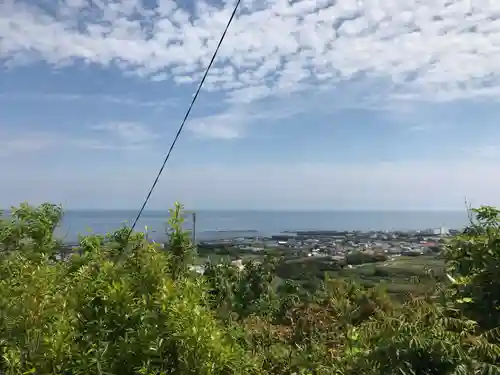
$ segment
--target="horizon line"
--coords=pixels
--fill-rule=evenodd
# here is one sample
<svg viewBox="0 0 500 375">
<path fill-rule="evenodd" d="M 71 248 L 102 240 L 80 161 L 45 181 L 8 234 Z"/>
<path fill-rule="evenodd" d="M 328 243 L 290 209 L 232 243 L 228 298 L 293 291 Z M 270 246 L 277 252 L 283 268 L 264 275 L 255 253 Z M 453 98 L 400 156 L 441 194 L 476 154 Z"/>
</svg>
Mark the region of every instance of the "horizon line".
<svg viewBox="0 0 500 375">
<path fill-rule="evenodd" d="M 271 212 L 309 213 L 322 212 L 399 212 L 403 213 L 408 212 L 446 212 L 455 213 L 462 212 L 466 213 L 468 211 L 463 208 L 328 208 L 324 209 L 314 208 L 222 208 L 192 208 L 184 207 L 183 211 L 188 213 L 195 212 Z M 93 212 L 97 211 L 106 212 L 123 212 L 138 211 L 138 208 L 62 208 L 64 212 L 76 211 L 83 212 Z M 160 209 L 155 208 L 151 209 L 147 209 L 143 212 L 156 212 L 161 213 L 167 212 L 172 208 Z"/>
</svg>

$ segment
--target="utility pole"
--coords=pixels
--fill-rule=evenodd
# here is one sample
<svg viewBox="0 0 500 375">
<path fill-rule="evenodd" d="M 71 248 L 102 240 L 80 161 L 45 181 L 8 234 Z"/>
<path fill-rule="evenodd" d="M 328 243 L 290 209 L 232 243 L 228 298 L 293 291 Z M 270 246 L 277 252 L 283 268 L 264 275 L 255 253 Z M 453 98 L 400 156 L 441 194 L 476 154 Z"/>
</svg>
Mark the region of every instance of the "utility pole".
<svg viewBox="0 0 500 375">
<path fill-rule="evenodd" d="M 196 245 L 196 212 L 192 212 L 192 244 L 195 245 Z"/>
<path fill-rule="evenodd" d="M 192 224 L 192 228 L 191 239 L 194 246 L 196 243 L 196 211 L 186 210 L 183 212 L 183 216 L 185 220 L 186 219 L 190 216 L 189 215 L 191 216 Z"/>
</svg>

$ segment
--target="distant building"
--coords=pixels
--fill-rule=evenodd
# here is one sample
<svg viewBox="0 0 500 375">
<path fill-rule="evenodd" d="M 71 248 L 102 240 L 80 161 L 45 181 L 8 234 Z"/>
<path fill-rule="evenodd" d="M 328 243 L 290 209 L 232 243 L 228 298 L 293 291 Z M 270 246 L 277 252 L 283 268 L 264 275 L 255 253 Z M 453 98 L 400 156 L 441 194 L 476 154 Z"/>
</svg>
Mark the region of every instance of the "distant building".
<svg viewBox="0 0 500 375">
<path fill-rule="evenodd" d="M 197 273 L 203 275 L 205 270 L 205 267 L 203 266 L 197 266 L 191 265 L 190 267 L 189 265 L 189 270 Z"/>
<path fill-rule="evenodd" d="M 295 239 L 297 235 L 293 233 L 280 233 L 271 236 L 271 239 L 277 241 L 287 241 L 290 239 Z"/>
<path fill-rule="evenodd" d="M 242 259 L 239 259 L 232 261 L 231 264 L 240 270 L 242 270 L 244 267 L 242 263 Z"/>
</svg>

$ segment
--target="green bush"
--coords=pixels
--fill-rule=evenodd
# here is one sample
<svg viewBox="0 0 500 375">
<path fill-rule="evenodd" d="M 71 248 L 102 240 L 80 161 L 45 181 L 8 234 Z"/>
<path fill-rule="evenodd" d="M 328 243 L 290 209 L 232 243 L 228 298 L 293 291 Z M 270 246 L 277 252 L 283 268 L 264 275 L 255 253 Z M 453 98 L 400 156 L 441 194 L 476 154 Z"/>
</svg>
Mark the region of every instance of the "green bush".
<svg viewBox="0 0 500 375">
<path fill-rule="evenodd" d="M 396 285 L 371 283 L 372 287 L 363 287 L 352 281 L 319 279 L 328 265 L 322 263 L 298 264 L 277 259 L 246 262 L 241 269 L 230 264 L 207 264 L 204 276 L 194 278 L 188 270 L 195 257 L 195 249 L 182 227 L 182 206 L 177 203 L 171 213 L 166 250 L 147 240 L 147 233 L 131 233 L 127 227 L 105 236 L 93 235 L 80 237 L 78 248 L 62 261 L 57 255 L 63 247 L 53 234 L 63 214 L 60 207 L 48 204 L 35 207 L 24 204 L 0 220 L 0 372 L 7 374 L 94 374 L 99 375 L 220 374 L 445 375 L 500 374 L 499 319 L 500 211 L 486 206 L 478 210 L 477 221 L 447 245 L 445 252 L 450 282 L 440 285 L 432 276 L 418 282 L 420 292 L 401 301 L 391 298 L 386 289 Z M 355 261 L 378 261 L 366 254 L 354 254 Z M 370 273 L 386 271 L 373 266 L 355 268 L 360 271 L 367 267 Z"/>
<path fill-rule="evenodd" d="M 226 329 L 214 318 L 206 304 L 206 293 L 201 280 L 183 278 L 184 261 L 182 232 L 173 232 L 170 251 L 164 252 L 155 245 L 147 242 L 143 234 L 133 234 L 128 244 L 123 242 L 126 231 L 120 231 L 109 236 L 88 236 L 80 238 L 80 255 L 75 253 L 65 262 L 56 261 L 50 256 L 58 249 L 51 235 L 60 216 L 47 214 L 58 210 L 55 206 L 43 205 L 36 209 L 25 206 L 13 211 L 13 218 L 2 219 L 2 256 L 0 261 L 0 347 L 2 358 L 0 369 L 7 374 L 20 374 L 31 371 L 37 374 L 135 374 L 139 373 L 200 374 L 224 374 L 247 373 L 252 370 L 251 362 L 241 348 L 233 342 Z M 177 214 L 181 207 L 177 206 L 172 215 L 171 225 L 178 229 Z"/>
<path fill-rule="evenodd" d="M 386 255 L 377 253 L 376 254 L 372 254 L 363 252 L 356 251 L 348 254 L 347 253 L 346 259 L 346 263 L 352 265 L 358 265 L 368 263 L 372 263 L 385 261 L 389 258 Z"/>
</svg>

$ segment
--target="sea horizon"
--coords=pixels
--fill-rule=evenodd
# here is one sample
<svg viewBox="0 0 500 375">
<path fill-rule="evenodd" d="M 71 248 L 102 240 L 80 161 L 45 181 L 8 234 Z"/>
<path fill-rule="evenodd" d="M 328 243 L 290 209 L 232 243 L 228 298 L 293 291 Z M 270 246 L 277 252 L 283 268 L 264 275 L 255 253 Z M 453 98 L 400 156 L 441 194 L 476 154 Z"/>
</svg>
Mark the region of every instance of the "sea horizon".
<svg viewBox="0 0 500 375">
<path fill-rule="evenodd" d="M 252 236 L 269 236 L 276 233 L 315 230 L 359 231 L 395 230 L 415 230 L 434 229 L 443 227 L 447 229 L 459 229 L 468 224 L 468 216 L 465 209 L 461 211 L 395 211 L 357 210 L 311 210 L 305 211 L 279 210 L 196 210 L 196 236 L 198 240 L 211 240 L 247 236 L 252 232 Z M 99 234 L 109 233 L 126 225 L 131 226 L 139 210 L 118 210 L 108 209 L 94 210 L 88 209 L 82 210 L 74 209 L 65 211 L 61 225 L 56 229 L 56 234 L 67 242 L 75 242 L 78 238 L 78 234 L 94 233 Z M 160 242 L 164 239 L 169 215 L 167 210 L 146 210 L 142 215 L 135 229 L 142 232 L 147 226 L 150 238 Z M 190 209 L 185 215 L 184 227 L 187 231 L 192 229 L 192 217 Z"/>
<path fill-rule="evenodd" d="M 423 212 L 430 212 L 434 213 L 438 212 L 447 213 L 455 213 L 466 212 L 466 209 L 450 209 L 406 208 L 401 209 L 387 208 L 349 208 L 305 209 L 294 209 L 278 208 L 274 209 L 270 208 L 266 209 L 254 208 L 238 208 L 216 209 L 211 209 L 201 208 L 203 209 L 189 208 L 184 207 L 183 211 L 191 213 L 192 212 L 265 212 L 304 213 L 327 212 L 393 212 L 400 213 Z M 64 208 L 63 212 L 129 212 L 133 211 L 137 213 L 139 212 L 139 208 L 73 208 L 68 209 Z M 171 207 L 166 209 L 148 209 L 144 210 L 144 213 L 167 213 Z M 4 209 L 5 213 L 10 210 Z"/>
<path fill-rule="evenodd" d="M 343 230 L 376 231 L 392 231 L 401 230 L 405 231 L 443 228 L 450 229 L 460 229 L 467 225 L 469 218 L 466 210 L 354 210 L 276 210 L 272 209 L 262 210 L 227 209 L 213 210 L 188 210 L 184 214 L 184 229 L 193 230 L 192 213 L 196 212 L 196 238 L 201 241 L 248 236 L 268 236 L 282 232 Z M 69 244 L 78 241 L 78 236 L 90 233 L 105 234 L 116 230 L 126 225 L 130 227 L 139 211 L 135 209 L 69 209 L 64 211 L 62 221 L 55 234 Z M 144 210 L 135 230 L 143 232 L 147 226 L 150 239 L 157 241 L 164 240 L 169 215 L 168 210 Z"/>
</svg>

